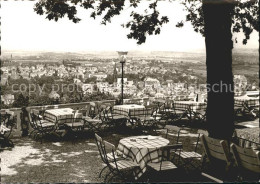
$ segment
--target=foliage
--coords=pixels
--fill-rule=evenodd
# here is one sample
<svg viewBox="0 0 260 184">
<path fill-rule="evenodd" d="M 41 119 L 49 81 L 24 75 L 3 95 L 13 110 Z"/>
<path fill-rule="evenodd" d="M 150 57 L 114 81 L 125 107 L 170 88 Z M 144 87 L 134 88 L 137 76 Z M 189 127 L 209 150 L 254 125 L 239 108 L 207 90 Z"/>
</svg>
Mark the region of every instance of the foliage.
<svg viewBox="0 0 260 184">
<path fill-rule="evenodd" d="M 244 34 L 243 44 L 246 44 L 249 39 L 250 39 L 250 34 L 255 30 L 259 32 L 259 5 L 258 7 L 259 1 L 257 0 L 251 0 L 245 1 L 239 0 L 241 1 L 229 1 L 232 2 L 231 6 L 234 6 L 232 13 L 232 32 L 237 33 L 242 31 Z M 185 0 L 185 1 L 181 3 L 183 4 L 188 13 L 186 16 L 186 21 L 190 21 L 194 29 L 194 31 L 199 32 L 204 36 L 204 17 L 202 9 L 202 0 Z M 184 25 L 182 20 L 181 22 L 180 22 L 175 26 L 180 27 Z M 235 42 L 237 43 L 237 38 L 235 38 Z"/>
<path fill-rule="evenodd" d="M 107 22 L 110 22 L 113 17 L 120 14 L 125 7 L 127 1 L 123 0 L 74 0 L 70 1 L 66 0 L 41 0 L 35 4 L 34 9 L 36 13 L 41 15 L 46 14 L 46 19 L 57 21 L 65 16 L 75 23 L 79 22 L 81 19 L 77 17 L 77 5 L 91 11 L 90 17 L 95 18 L 98 16 L 102 16 L 102 24 L 106 25 Z M 130 33 L 126 36 L 130 39 L 136 39 L 138 44 L 145 43 L 147 35 L 160 34 L 162 25 L 169 22 L 169 18 L 166 16 L 161 16 L 159 11 L 157 9 L 158 3 L 161 1 L 155 0 L 151 1 L 151 2 L 145 11 L 141 14 L 135 11 L 138 6 L 141 2 L 140 0 L 129 0 L 130 6 L 133 10 L 130 15 L 131 20 L 122 26 L 130 29 Z M 232 20 L 233 27 L 232 28 L 232 32 L 243 32 L 245 37 L 242 44 L 246 44 L 253 30 L 259 31 L 259 13 L 258 0 L 238 1 L 225 1 L 227 2 L 231 2 L 231 6 L 235 6 L 232 12 L 233 19 Z M 186 20 L 179 21 L 175 27 L 182 27 L 185 21 L 190 21 L 195 31 L 204 35 L 204 18 L 202 8 L 202 0 L 186 0 L 181 2 L 187 11 Z"/>
<path fill-rule="evenodd" d="M 109 82 L 107 83 L 112 84 L 114 83 L 114 76 L 112 75 L 107 75 L 107 79 L 106 77 L 105 82 Z"/>
<path fill-rule="evenodd" d="M 94 82 L 94 84 L 97 80 L 97 77 L 93 76 L 94 77 L 87 78 L 85 81 L 85 83 L 89 83 Z"/>
<path fill-rule="evenodd" d="M 13 104 L 14 107 L 19 107 L 28 106 L 29 104 L 29 97 L 27 96 L 25 97 L 21 92 L 15 99 L 15 100 Z"/>
</svg>

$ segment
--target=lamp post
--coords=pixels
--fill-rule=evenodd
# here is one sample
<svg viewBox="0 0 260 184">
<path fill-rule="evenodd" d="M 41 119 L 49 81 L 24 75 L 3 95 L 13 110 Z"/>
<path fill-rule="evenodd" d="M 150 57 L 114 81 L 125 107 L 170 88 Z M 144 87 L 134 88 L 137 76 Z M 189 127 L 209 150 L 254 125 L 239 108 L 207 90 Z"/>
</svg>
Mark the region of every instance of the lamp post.
<svg viewBox="0 0 260 184">
<path fill-rule="evenodd" d="M 123 70 L 123 66 L 126 61 L 126 56 L 128 52 L 126 51 L 117 51 L 119 56 L 119 60 L 122 66 L 122 70 L 121 74 L 122 72 L 121 83 L 121 94 L 122 106 L 123 104 L 123 90 L 124 86 L 122 85 L 124 85 L 123 78 L 124 73 Z"/>
</svg>

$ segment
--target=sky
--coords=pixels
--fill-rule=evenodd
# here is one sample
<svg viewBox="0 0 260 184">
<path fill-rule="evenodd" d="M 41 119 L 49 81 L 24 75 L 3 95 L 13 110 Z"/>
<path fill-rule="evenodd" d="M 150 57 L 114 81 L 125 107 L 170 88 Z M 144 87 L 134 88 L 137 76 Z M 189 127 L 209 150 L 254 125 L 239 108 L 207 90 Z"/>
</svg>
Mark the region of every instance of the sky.
<svg viewBox="0 0 260 184">
<path fill-rule="evenodd" d="M 95 20 L 89 17 L 89 12 L 80 8 L 78 10 L 78 17 L 82 19 L 79 23 L 75 24 L 66 18 L 58 20 L 58 22 L 50 21 L 43 16 L 36 14 L 33 9 L 35 1 L 10 1 L 1 1 L 1 48 L 4 52 L 5 50 L 28 51 L 45 51 L 72 52 L 95 51 L 111 51 L 126 50 L 149 51 L 198 51 L 205 50 L 205 43 L 204 39 L 200 34 L 195 32 L 189 22 L 185 23 L 184 28 L 175 28 L 177 22 L 185 18 L 186 13 L 178 2 L 171 3 L 167 1 L 159 2 L 158 9 L 161 15 L 167 15 L 171 19 L 169 23 L 164 25 L 160 35 L 150 36 L 147 37 L 146 43 L 139 45 L 136 44 L 136 40 L 129 39 L 125 36 L 129 33 L 128 29 L 121 27 L 121 23 L 125 23 L 130 19 L 129 15 L 132 8 L 126 8 L 120 15 L 113 18 L 111 23 L 105 26 L 100 24 L 101 20 L 99 17 Z M 235 48 L 258 48 L 258 43 L 259 37 L 257 32 L 253 32 L 251 38 L 246 46 L 242 45 L 243 33 L 237 34 L 239 43 L 235 44 Z M 138 11 L 142 11 L 148 5 L 148 1 L 142 1 Z"/>
</svg>

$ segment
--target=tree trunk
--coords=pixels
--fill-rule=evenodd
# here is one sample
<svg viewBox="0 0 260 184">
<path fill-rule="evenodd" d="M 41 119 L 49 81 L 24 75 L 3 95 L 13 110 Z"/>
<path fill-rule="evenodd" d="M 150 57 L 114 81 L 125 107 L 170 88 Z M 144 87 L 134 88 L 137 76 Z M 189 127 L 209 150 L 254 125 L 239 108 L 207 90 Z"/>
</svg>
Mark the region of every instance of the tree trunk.
<svg viewBox="0 0 260 184">
<path fill-rule="evenodd" d="M 203 0 L 203 10 L 205 25 L 205 32 L 206 54 L 207 78 L 207 88 L 208 92 L 207 113 L 207 128 L 210 137 L 221 139 L 225 139 L 229 140 L 232 136 L 234 129 L 234 89 L 232 69 L 232 50 L 233 46 L 231 28 L 231 13 L 233 9 L 233 5 L 226 3 L 215 3 L 220 1 Z"/>
</svg>

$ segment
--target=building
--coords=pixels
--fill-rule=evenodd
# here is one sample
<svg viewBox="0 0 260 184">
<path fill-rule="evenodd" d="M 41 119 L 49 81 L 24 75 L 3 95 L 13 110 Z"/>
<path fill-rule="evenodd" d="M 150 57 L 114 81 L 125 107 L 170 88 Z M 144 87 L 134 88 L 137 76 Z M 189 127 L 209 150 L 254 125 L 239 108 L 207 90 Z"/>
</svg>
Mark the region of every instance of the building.
<svg viewBox="0 0 260 184">
<path fill-rule="evenodd" d="M 107 74 L 103 73 L 98 73 L 90 75 L 93 77 L 96 77 L 97 79 L 97 81 L 101 81 L 107 78 Z"/>
<path fill-rule="evenodd" d="M 117 87 L 120 88 L 122 83 L 122 78 L 117 78 Z M 123 78 L 123 82 L 125 86 L 127 82 L 127 78 Z"/>
<path fill-rule="evenodd" d="M 144 87 L 147 88 L 159 88 L 160 87 L 160 83 L 158 79 L 154 79 L 154 78 L 147 77 L 146 79 L 145 77 L 144 83 Z"/>
</svg>

